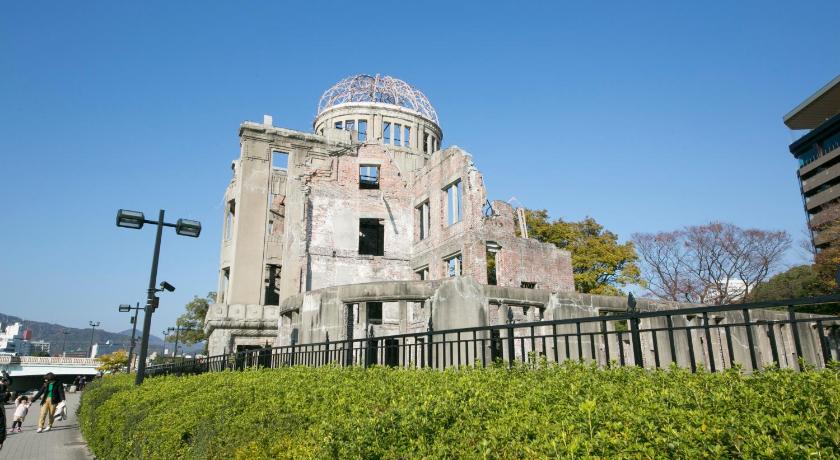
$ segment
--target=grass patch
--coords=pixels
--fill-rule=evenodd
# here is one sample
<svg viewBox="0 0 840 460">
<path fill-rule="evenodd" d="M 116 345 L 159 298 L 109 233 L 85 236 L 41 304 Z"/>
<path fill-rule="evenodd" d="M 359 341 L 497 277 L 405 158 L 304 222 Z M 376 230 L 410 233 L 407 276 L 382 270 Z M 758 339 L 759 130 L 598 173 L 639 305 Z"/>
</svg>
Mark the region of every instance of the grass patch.
<svg viewBox="0 0 840 460">
<path fill-rule="evenodd" d="M 505 458 L 584 457 L 675 458 L 720 457 L 840 458 L 840 368 L 807 372 L 768 370 L 749 377 L 734 371 L 692 374 L 686 370 L 648 371 L 632 367 L 605 370 L 570 363 L 558 366 L 452 370 L 448 371 L 301 367 L 147 379 L 141 388 L 134 388 L 130 375 L 106 378 L 85 388 L 79 415 L 84 436 L 95 455 L 102 459 L 153 458 Z"/>
</svg>

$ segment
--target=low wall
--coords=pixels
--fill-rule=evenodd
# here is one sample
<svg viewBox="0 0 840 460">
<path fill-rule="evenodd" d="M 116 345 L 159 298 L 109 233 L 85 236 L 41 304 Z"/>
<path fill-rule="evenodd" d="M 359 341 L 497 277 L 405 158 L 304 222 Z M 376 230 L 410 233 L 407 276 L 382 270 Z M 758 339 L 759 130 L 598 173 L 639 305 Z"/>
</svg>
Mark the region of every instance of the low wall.
<svg viewBox="0 0 840 460">
<path fill-rule="evenodd" d="M 458 277 L 444 280 L 381 282 L 332 287 L 304 293 L 284 299 L 278 312 L 280 318 L 275 345 L 318 343 L 326 340 L 337 341 L 423 332 L 432 327 L 435 331 L 506 324 L 510 319 L 516 324 L 603 316 L 603 320 L 528 328 L 515 328 L 512 333 L 518 338 L 517 359 L 528 353 L 595 361 L 600 363 L 615 360 L 634 365 L 633 346 L 626 319 L 611 319 L 611 315 L 619 315 L 627 311 L 627 298 L 573 293 L 556 293 L 544 290 L 482 285 L 467 277 Z M 773 342 L 781 367 L 797 367 L 795 344 L 787 312 L 762 309 L 750 310 L 750 328 L 744 326 L 744 313 L 739 310 L 697 314 L 649 315 L 640 320 L 643 366 L 652 367 L 672 362 L 684 367 L 719 369 L 742 363 L 749 372 L 753 367 L 749 343 L 751 338 L 756 367 L 773 360 Z M 802 320 L 827 318 L 819 315 L 797 314 L 798 323 L 794 324 L 799 333 L 802 356 L 806 361 L 818 364 L 825 361 L 815 323 Z M 693 304 L 637 298 L 637 311 L 644 313 L 675 311 L 699 307 Z M 840 335 L 834 317 L 827 319 L 836 326 L 823 329 L 834 360 L 840 358 Z M 578 327 L 580 334 L 555 345 L 553 341 L 527 342 L 526 336 L 536 334 L 542 337 L 574 333 Z M 366 307 L 373 302 L 383 305 L 381 319 L 370 321 Z M 707 332 L 702 326 L 706 324 L 712 325 Z"/>
</svg>

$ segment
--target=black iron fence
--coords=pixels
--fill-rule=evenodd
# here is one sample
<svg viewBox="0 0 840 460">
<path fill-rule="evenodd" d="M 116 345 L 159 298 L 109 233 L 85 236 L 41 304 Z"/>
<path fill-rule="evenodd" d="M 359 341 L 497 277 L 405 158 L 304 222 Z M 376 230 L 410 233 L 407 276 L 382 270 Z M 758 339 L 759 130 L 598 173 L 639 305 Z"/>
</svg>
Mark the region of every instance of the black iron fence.
<svg viewBox="0 0 840 460">
<path fill-rule="evenodd" d="M 826 367 L 830 361 L 840 359 L 840 317 L 799 313 L 807 307 L 840 304 L 840 294 L 807 299 L 642 312 L 633 311 L 634 302 L 630 302 L 629 311 L 595 316 L 520 323 L 514 323 L 509 309 L 507 324 L 435 331 L 430 320 L 427 331 L 376 337 L 370 331 L 366 338 L 330 341 L 328 334 L 324 342 L 288 345 L 176 362 L 148 367 L 145 375 L 189 374 L 260 367 L 274 368 L 286 366 L 363 366 L 380 365 L 410 368 L 445 368 L 467 366 L 486 366 L 496 363 L 512 366 L 518 362 L 561 362 L 569 360 L 592 362 L 604 367 L 632 365 L 654 368 L 677 366 L 714 372 L 738 366 L 749 372 L 772 365 L 800 370 L 803 366 Z"/>
</svg>

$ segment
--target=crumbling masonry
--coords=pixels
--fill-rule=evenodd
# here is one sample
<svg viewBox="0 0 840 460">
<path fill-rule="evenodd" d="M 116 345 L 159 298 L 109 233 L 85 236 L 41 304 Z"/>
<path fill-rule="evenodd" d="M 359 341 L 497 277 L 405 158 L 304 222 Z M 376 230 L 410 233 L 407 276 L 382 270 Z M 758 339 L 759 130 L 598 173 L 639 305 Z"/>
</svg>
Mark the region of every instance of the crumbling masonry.
<svg viewBox="0 0 840 460">
<path fill-rule="evenodd" d="M 359 75 L 342 80 L 322 95 L 311 134 L 272 126 L 270 116 L 263 123 L 245 122 L 240 127 L 240 157 L 232 163 L 233 176 L 225 194 L 225 210 L 217 302 L 210 307 L 205 324 L 211 356 L 270 345 L 347 339 L 424 331 L 431 318 L 437 330 L 503 323 L 509 309 L 517 322 L 597 315 L 626 308 L 620 299 L 574 294 L 570 252 L 518 235 L 516 211 L 505 201 L 488 201 L 483 179 L 470 154 L 455 145 L 441 150 L 443 135 L 435 110 L 422 92 L 392 77 Z M 675 308 L 681 305 L 651 304 L 645 308 Z"/>
</svg>

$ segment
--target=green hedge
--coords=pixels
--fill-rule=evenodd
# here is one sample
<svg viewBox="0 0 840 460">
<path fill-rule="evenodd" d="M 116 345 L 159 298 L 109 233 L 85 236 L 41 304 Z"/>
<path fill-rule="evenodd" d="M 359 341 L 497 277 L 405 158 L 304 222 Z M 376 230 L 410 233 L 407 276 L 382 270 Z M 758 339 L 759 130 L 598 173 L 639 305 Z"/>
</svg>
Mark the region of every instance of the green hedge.
<svg viewBox="0 0 840 460">
<path fill-rule="evenodd" d="M 736 372 L 692 374 L 684 370 L 646 371 L 631 367 L 603 370 L 576 364 L 558 366 L 433 371 L 427 370 L 304 368 L 215 373 L 196 376 L 150 378 L 139 388 L 133 387 L 130 376 L 109 377 L 85 389 L 80 410 L 81 429 L 93 452 L 101 459 L 152 458 L 527 458 L 595 456 L 641 458 L 719 458 L 723 457 L 840 458 L 840 370 L 796 372 L 771 370 L 749 377 Z"/>
</svg>

